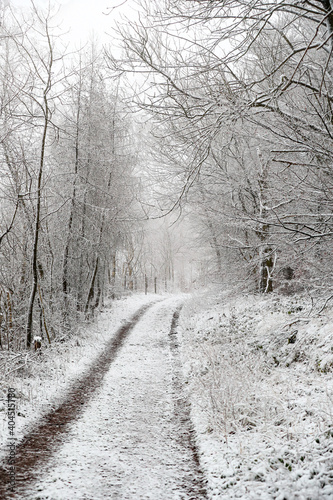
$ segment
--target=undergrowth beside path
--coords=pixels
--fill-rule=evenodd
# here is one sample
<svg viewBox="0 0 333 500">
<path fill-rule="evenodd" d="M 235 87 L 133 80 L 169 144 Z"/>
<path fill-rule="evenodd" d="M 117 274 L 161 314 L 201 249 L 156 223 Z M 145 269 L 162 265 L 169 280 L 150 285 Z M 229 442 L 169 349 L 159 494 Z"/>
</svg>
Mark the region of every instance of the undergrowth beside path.
<svg viewBox="0 0 333 500">
<path fill-rule="evenodd" d="M 197 433 L 202 465 L 208 479 L 209 498 L 233 499 L 315 500 L 333 498 L 333 309 L 327 309 L 320 315 L 312 316 L 310 304 L 305 297 L 261 296 L 232 297 L 211 292 L 196 296 L 186 304 L 181 315 L 182 353 L 184 372 L 192 405 L 192 416 Z"/>
</svg>

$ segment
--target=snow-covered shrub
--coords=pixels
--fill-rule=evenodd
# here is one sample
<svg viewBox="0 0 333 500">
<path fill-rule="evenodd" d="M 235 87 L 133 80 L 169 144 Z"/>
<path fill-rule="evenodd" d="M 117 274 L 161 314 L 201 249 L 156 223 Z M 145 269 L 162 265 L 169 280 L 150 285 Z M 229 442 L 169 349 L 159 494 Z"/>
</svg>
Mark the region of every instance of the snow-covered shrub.
<svg viewBox="0 0 333 500">
<path fill-rule="evenodd" d="M 332 373 L 333 347 L 333 311 L 328 308 L 320 315 L 315 315 L 310 301 L 303 296 L 265 296 L 229 297 L 225 293 L 196 298 L 183 309 L 180 323 L 182 330 L 182 353 L 185 375 L 192 405 L 192 417 L 195 422 L 202 462 L 206 468 L 212 498 L 227 499 L 240 498 L 267 499 L 331 498 L 333 492 L 331 485 L 333 392 Z"/>
</svg>

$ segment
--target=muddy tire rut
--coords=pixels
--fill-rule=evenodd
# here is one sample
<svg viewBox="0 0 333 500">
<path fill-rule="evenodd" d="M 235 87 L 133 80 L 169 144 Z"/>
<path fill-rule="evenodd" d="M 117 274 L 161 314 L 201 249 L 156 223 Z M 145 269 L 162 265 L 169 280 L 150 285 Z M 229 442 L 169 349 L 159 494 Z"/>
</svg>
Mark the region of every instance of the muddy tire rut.
<svg viewBox="0 0 333 500">
<path fill-rule="evenodd" d="M 191 499 L 205 498 L 206 494 L 191 424 L 188 405 L 181 386 L 181 369 L 177 343 L 177 324 L 180 308 L 174 314 L 165 334 L 155 334 L 154 327 L 145 324 L 139 328 L 140 321 L 150 308 L 152 326 L 156 323 L 151 308 L 156 309 L 161 325 L 168 317 L 160 304 L 151 303 L 142 307 L 116 333 L 108 343 L 104 351 L 72 386 L 61 403 L 42 418 L 38 425 L 26 435 L 16 448 L 16 486 L 14 494 L 8 490 L 9 478 L 8 468 L 4 463 L 0 467 L 0 498 L 58 499 L 77 498 L 81 499 L 116 498 L 150 498 Z M 85 426 L 72 438 L 71 431 L 83 419 L 87 419 L 87 427 L 92 427 L 85 409 L 97 403 L 102 407 L 96 418 L 96 408 L 90 421 L 107 422 L 107 432 L 103 449 L 104 462 L 96 464 L 102 453 L 91 451 L 97 456 L 89 457 L 89 450 L 101 434 L 100 426 L 96 431 L 96 436 L 86 436 Z M 142 475 L 147 467 L 155 466 L 159 457 L 158 444 L 161 443 L 161 453 L 167 456 L 164 467 L 171 470 L 174 476 L 177 469 L 187 468 L 178 472 L 181 479 L 169 479 L 171 487 L 166 484 L 159 498 L 154 491 L 163 474 L 163 465 L 159 465 L 155 483 L 142 485 Z M 90 485 L 75 486 L 75 480 L 60 479 L 63 472 L 65 477 L 70 466 L 75 469 L 77 461 L 83 471 L 89 461 L 95 463 L 96 477 L 101 492 L 91 486 L 93 493 L 89 492 Z M 61 448 L 69 439 L 76 439 L 71 446 L 77 459 L 70 464 L 55 465 Z M 172 454 L 183 450 L 187 450 L 190 466 L 172 462 Z M 141 453 L 144 458 L 140 458 L 140 447 L 146 433 L 151 435 Z M 88 451 L 82 459 L 79 457 L 86 438 Z M 52 474 L 55 470 L 55 478 L 42 480 L 43 475 Z M 164 397 L 162 389 L 169 377 L 169 386 Z M 112 402 L 104 401 L 112 394 L 119 393 L 119 397 L 113 397 Z M 122 360 L 122 351 L 128 351 L 129 360 Z M 64 481 L 59 485 L 64 489 L 57 494 L 57 480 Z M 96 395 L 105 385 L 105 394 L 101 393 L 95 403 Z M 123 459 L 126 464 L 125 468 L 118 467 Z M 137 475 L 136 486 L 129 485 Z M 80 481 L 87 480 L 87 474 L 83 474 Z M 157 379 L 160 370 L 164 380 Z M 150 344 L 155 353 L 149 355 Z M 166 488 L 173 488 L 169 497 Z M 156 411 L 155 401 L 161 409 Z M 148 333 L 146 344 L 142 344 L 147 335 L 146 329 Z M 159 429 L 166 435 L 161 438 Z M 150 448 L 153 456 L 148 457 Z M 157 352 L 161 361 L 156 360 Z M 160 368 L 162 360 L 165 368 Z M 172 440 L 172 450 L 168 449 Z M 136 370 L 132 377 L 131 369 Z M 105 484 L 100 485 L 101 477 Z M 136 360 L 139 355 L 143 361 Z M 35 485 L 42 484 L 37 490 Z M 56 488 L 51 487 L 52 480 Z M 127 475 L 132 468 L 132 475 Z M 181 483 L 178 490 L 177 481 Z M 131 390 L 136 394 L 130 395 Z"/>
</svg>

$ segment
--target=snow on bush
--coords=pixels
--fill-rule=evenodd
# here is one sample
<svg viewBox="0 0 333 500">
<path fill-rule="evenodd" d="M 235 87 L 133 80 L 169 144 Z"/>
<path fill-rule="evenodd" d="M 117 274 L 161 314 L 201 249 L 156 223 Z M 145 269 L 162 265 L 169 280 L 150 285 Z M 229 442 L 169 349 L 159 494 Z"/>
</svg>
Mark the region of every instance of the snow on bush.
<svg viewBox="0 0 333 500">
<path fill-rule="evenodd" d="M 181 319 L 184 372 L 192 404 L 192 416 L 196 426 L 203 465 L 209 480 L 209 490 L 211 498 L 297 499 L 333 498 L 333 461 L 332 423 L 333 377 L 333 312 L 329 310 L 316 317 L 312 316 L 310 302 L 303 297 L 258 296 L 236 297 L 219 294 L 214 296 L 201 294 L 189 302 L 184 308 Z"/>
</svg>

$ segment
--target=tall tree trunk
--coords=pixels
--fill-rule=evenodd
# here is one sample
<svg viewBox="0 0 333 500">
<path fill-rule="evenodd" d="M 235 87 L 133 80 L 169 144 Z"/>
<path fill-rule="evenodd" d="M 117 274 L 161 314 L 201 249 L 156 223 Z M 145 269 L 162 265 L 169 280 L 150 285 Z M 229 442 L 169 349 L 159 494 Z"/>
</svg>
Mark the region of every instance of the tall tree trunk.
<svg viewBox="0 0 333 500">
<path fill-rule="evenodd" d="M 273 291 L 273 287 L 272 272 L 274 268 L 274 261 L 272 252 L 272 248 L 263 248 L 261 252 L 260 259 L 260 267 L 259 290 L 260 293 L 269 293 Z"/>
<path fill-rule="evenodd" d="M 75 148 L 74 178 L 69 217 L 68 223 L 66 245 L 65 245 L 63 261 L 63 269 L 62 284 L 64 303 L 64 320 L 66 325 L 68 322 L 69 306 L 68 297 L 69 289 L 68 276 L 68 272 L 69 250 L 72 237 L 72 228 L 73 224 L 74 212 L 76 201 L 76 187 L 78 170 L 79 160 L 79 129 L 80 121 L 81 99 L 81 85 L 80 85 L 78 97 L 78 105 L 76 117 L 76 125 Z"/>
<path fill-rule="evenodd" d="M 98 272 L 99 260 L 99 256 L 97 255 L 93 272 L 91 281 L 90 283 L 88 295 L 85 307 L 85 315 L 88 315 L 89 308 L 94 296 L 94 291 L 97 273 Z"/>
<path fill-rule="evenodd" d="M 32 256 L 32 282 L 28 308 L 28 313 L 26 331 L 27 348 L 30 348 L 32 342 L 33 324 L 33 313 L 38 281 L 38 248 L 40 225 L 41 198 L 42 180 L 45 155 L 46 142 L 49 120 L 49 114 L 47 98 L 47 92 L 49 88 L 50 80 L 44 94 L 44 102 L 45 106 L 44 113 L 45 118 L 43 132 L 38 176 L 37 187 L 37 197 L 35 218 L 34 231 L 33 251 Z"/>
<path fill-rule="evenodd" d="M 47 72 L 47 76 L 43 94 L 43 100 L 40 105 L 43 111 L 44 119 L 43 130 L 40 153 L 39 165 L 37 183 L 37 197 L 35 214 L 32 259 L 32 278 L 31 291 L 29 300 L 26 330 L 26 336 L 27 348 L 30 348 L 32 342 L 33 326 L 33 318 L 34 304 L 37 290 L 38 280 L 38 249 L 40 226 L 40 221 L 42 189 L 42 182 L 46 148 L 46 144 L 48 129 L 50 118 L 50 112 L 48 100 L 48 94 L 51 88 L 52 81 L 53 51 L 47 19 L 45 19 L 45 36 L 48 44 L 49 52 L 49 60 L 45 64 Z M 37 15 L 39 17 L 34 5 L 34 11 Z"/>
<path fill-rule="evenodd" d="M 268 184 L 268 174 L 269 176 L 268 167 L 268 162 L 264 160 L 260 151 L 258 151 L 258 157 L 260 168 L 260 174 L 258 180 L 258 185 L 259 189 L 258 193 L 259 197 L 259 214 L 261 222 L 260 227 L 257 232 L 260 240 L 259 261 L 259 293 L 269 293 L 273 291 L 273 281 L 272 276 L 274 269 L 273 249 L 270 246 L 269 242 L 270 230 L 270 226 L 266 221 L 268 216 L 267 212 Z"/>
<path fill-rule="evenodd" d="M 209 229 L 211 235 L 210 244 L 213 249 L 214 249 L 216 257 L 216 262 L 219 275 L 221 276 L 222 272 L 222 257 L 220 248 L 218 242 L 217 236 L 210 216 L 207 210 L 206 205 L 206 199 L 202 184 L 200 179 L 198 179 L 198 183 L 199 189 L 202 199 L 203 205 L 203 209 L 205 216 L 206 222 Z"/>
</svg>

